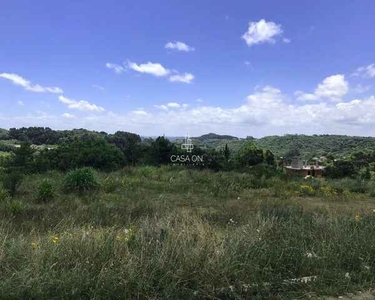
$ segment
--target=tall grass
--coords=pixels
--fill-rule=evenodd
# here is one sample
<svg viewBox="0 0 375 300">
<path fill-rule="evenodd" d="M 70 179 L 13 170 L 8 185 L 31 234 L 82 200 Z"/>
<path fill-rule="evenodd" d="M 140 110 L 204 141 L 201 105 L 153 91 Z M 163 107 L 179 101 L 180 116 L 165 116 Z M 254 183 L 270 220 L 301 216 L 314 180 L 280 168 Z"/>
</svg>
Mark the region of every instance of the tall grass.
<svg viewBox="0 0 375 300">
<path fill-rule="evenodd" d="M 96 173 L 100 189 L 83 194 L 65 193 L 62 180 L 65 175 L 57 172 L 27 176 L 20 187 L 19 195 L 12 199 L 6 196 L 0 203 L 0 299 L 53 299 L 57 298 L 94 299 L 286 299 L 309 296 L 336 295 L 373 286 L 375 279 L 375 205 L 368 195 L 352 191 L 349 198 L 339 198 L 348 187 L 340 190 L 337 182 L 325 181 L 311 182 L 278 178 L 258 178 L 251 174 L 199 171 L 176 168 L 127 168 L 114 173 Z M 54 188 L 54 198 L 47 203 L 38 202 L 39 185 L 46 177 Z M 313 276 L 314 280 L 304 283 L 290 280 Z M 322 194 L 322 187 L 338 193 Z"/>
</svg>

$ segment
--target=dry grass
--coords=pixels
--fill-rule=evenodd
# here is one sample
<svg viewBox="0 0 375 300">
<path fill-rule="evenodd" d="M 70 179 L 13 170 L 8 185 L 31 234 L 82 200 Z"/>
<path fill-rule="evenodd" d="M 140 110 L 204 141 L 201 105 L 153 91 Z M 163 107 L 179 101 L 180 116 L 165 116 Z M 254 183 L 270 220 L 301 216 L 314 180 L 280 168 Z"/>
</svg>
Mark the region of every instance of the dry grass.
<svg viewBox="0 0 375 300">
<path fill-rule="evenodd" d="M 128 169 L 110 174 L 96 173 L 101 189 L 83 195 L 67 194 L 62 189 L 64 174 L 55 172 L 44 175 L 28 176 L 24 181 L 17 197 L 0 201 L 0 299 L 59 299 L 63 298 L 88 299 L 270 299 L 317 298 L 323 295 L 339 295 L 372 287 L 375 280 L 375 224 L 374 201 L 365 194 L 352 193 L 345 198 L 332 194 L 332 198 L 314 193 L 312 197 L 297 192 L 301 182 L 280 182 L 274 178 L 263 180 L 262 186 L 252 175 L 231 173 L 216 173 L 169 168 L 146 168 Z M 55 196 L 49 203 L 38 203 L 38 185 L 46 176 L 53 185 Z M 292 279 L 317 275 L 317 280 L 296 284 Z"/>
</svg>

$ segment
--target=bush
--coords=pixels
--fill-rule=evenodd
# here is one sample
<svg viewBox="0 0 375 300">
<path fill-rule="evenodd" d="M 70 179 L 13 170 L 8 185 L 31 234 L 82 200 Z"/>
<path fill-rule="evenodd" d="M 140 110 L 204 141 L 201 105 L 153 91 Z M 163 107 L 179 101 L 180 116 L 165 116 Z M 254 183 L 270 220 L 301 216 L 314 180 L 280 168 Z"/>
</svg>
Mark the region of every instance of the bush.
<svg viewBox="0 0 375 300">
<path fill-rule="evenodd" d="M 19 201 L 11 201 L 8 205 L 8 209 L 13 213 L 15 214 L 18 213 L 22 212 L 23 209 L 24 211 L 25 206 L 23 202 Z"/>
<path fill-rule="evenodd" d="M 365 193 L 368 189 L 368 185 L 367 181 L 355 179 L 345 178 L 340 180 L 335 181 L 331 184 L 337 191 L 341 193 L 345 190 L 348 190 L 353 193 Z"/>
<path fill-rule="evenodd" d="M 4 189 L 0 187 L 0 202 L 1 202 L 7 199 L 9 195 L 7 191 Z"/>
<path fill-rule="evenodd" d="M 307 185 L 303 184 L 305 185 L 300 185 L 300 186 L 299 190 L 302 195 L 309 196 L 313 196 L 315 195 L 315 191 L 313 187 L 309 185 Z"/>
<path fill-rule="evenodd" d="M 80 168 L 82 169 L 77 169 L 69 172 L 66 176 L 64 180 L 64 187 L 66 191 L 73 192 L 77 192 L 81 193 L 94 189 L 98 186 L 98 184 L 95 178 L 94 173 L 90 168 Z"/>
<path fill-rule="evenodd" d="M 3 186 L 5 190 L 7 190 L 12 197 L 16 194 L 17 190 L 20 185 L 22 181 L 23 176 L 22 172 L 16 169 L 9 169 L 3 176 Z"/>
<path fill-rule="evenodd" d="M 113 178 L 107 177 L 101 185 L 101 189 L 103 190 L 107 193 L 112 193 L 116 191 L 120 186 L 121 188 L 122 182 L 117 178 Z"/>
<path fill-rule="evenodd" d="M 51 200 L 52 199 L 54 195 L 53 191 L 53 187 L 49 180 L 45 179 L 40 183 L 38 191 L 38 199 L 43 202 L 47 202 Z"/>
<path fill-rule="evenodd" d="M 375 181 L 373 180 L 371 180 L 368 185 L 369 189 L 370 198 L 371 197 L 375 197 Z"/>
<path fill-rule="evenodd" d="M 332 187 L 328 186 L 323 186 L 319 188 L 319 193 L 322 197 L 331 199 L 332 198 L 336 197 L 338 194 L 336 190 Z M 342 193 L 344 195 L 348 195 L 349 192 L 349 194 L 351 193 L 347 190 L 342 190 L 341 194 Z"/>
</svg>

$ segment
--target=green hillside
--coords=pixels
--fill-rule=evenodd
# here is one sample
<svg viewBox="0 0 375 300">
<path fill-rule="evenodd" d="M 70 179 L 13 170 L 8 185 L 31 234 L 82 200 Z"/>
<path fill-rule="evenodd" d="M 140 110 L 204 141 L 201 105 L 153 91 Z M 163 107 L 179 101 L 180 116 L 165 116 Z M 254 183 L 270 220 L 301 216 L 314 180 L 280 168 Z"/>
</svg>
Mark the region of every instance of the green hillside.
<svg viewBox="0 0 375 300">
<path fill-rule="evenodd" d="M 231 137 L 233 138 L 222 138 L 223 136 L 212 134 L 208 134 L 193 139 L 193 143 L 198 146 L 202 147 L 219 149 L 225 147 L 225 144 L 228 144 L 229 148 L 234 152 L 238 151 L 245 142 L 251 140 L 261 148 L 271 150 L 276 156 L 282 156 L 288 151 L 297 149 L 301 154 L 303 156 L 307 157 L 326 155 L 331 154 L 337 156 L 343 156 L 348 155 L 354 152 L 363 151 L 363 152 L 375 150 L 375 137 L 362 137 L 339 135 L 295 135 L 273 136 L 269 136 L 258 139 L 242 139 Z"/>
<path fill-rule="evenodd" d="M 354 152 L 363 151 L 363 152 L 375 150 L 375 137 L 361 137 L 338 135 L 314 135 L 310 136 L 306 135 L 286 135 L 284 136 L 269 136 L 257 140 L 256 143 L 262 148 L 271 150 L 274 154 L 282 156 L 286 152 L 292 149 L 298 149 L 303 156 L 310 155 L 314 156 L 331 154 L 336 155 L 347 155 Z"/>
<path fill-rule="evenodd" d="M 0 140 L 8 138 L 8 130 L 0 128 Z"/>
<path fill-rule="evenodd" d="M 234 136 L 228 135 L 221 135 L 213 133 L 208 133 L 210 134 L 205 134 L 199 137 L 194 138 L 201 141 L 212 140 L 238 140 L 240 139 Z"/>
<path fill-rule="evenodd" d="M 227 143 L 232 153 L 237 152 L 247 141 L 251 140 L 261 148 L 270 150 L 277 156 L 283 156 L 288 151 L 297 149 L 304 157 L 309 158 L 316 156 L 326 155 L 331 154 L 335 156 L 346 156 L 358 151 L 366 152 L 375 150 L 375 137 L 365 137 L 338 135 L 299 135 L 269 136 L 258 139 L 250 137 L 244 139 L 229 135 L 221 135 L 213 133 L 209 133 L 201 136 L 192 138 L 193 143 L 196 147 L 200 147 L 206 149 L 223 149 Z M 9 130 L 0 129 L 0 141 L 1 151 L 9 151 L 8 147 L 20 142 L 26 140 L 35 145 L 53 145 L 60 144 L 64 141 L 71 139 L 89 139 L 95 137 L 101 137 L 105 138 L 111 136 L 104 132 L 98 132 L 81 129 L 58 131 L 53 130 L 49 128 L 33 127 L 17 129 L 13 128 Z M 173 143 L 180 144 L 184 141 L 182 137 L 170 138 Z"/>
</svg>

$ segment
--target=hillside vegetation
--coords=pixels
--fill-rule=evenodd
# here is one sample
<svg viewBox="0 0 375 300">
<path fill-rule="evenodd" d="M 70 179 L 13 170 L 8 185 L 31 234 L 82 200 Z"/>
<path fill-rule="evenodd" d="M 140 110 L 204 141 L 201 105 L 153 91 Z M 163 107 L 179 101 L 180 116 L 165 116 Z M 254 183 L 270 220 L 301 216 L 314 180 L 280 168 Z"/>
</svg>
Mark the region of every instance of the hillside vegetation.
<svg viewBox="0 0 375 300">
<path fill-rule="evenodd" d="M 234 152 L 228 142 L 220 149 L 195 147 L 189 155 L 201 156 L 204 164 L 185 163 L 173 164 L 170 157 L 186 157 L 188 153 L 164 137 L 142 139 L 139 135 L 121 131 L 111 134 L 81 130 L 57 132 L 44 128 L 9 129 L 7 139 L 2 141 L 4 148 L 11 147 L 0 154 L 0 299 L 53 299 L 57 297 L 67 299 L 288 299 L 310 296 L 334 295 L 373 287 L 375 280 L 375 179 L 375 151 L 355 152 L 346 160 L 327 160 L 325 179 L 320 180 L 295 178 L 286 175 L 280 162 L 270 150 L 260 148 L 254 139 L 231 141 L 242 145 Z"/>
<path fill-rule="evenodd" d="M 295 135 L 273 136 L 269 136 L 258 139 L 248 139 L 228 138 L 225 136 L 218 136 L 209 134 L 193 139 L 194 143 L 202 147 L 221 149 L 227 144 L 235 152 L 239 150 L 244 144 L 250 140 L 254 141 L 255 144 L 261 148 L 272 151 L 277 156 L 283 156 L 289 151 L 297 149 L 303 157 L 307 159 L 315 156 L 332 155 L 339 157 L 344 157 L 360 151 L 363 152 L 375 150 L 375 137 L 361 137 L 338 135 Z"/>
<path fill-rule="evenodd" d="M 235 153 L 245 144 L 250 141 L 253 141 L 255 145 L 263 149 L 272 151 L 277 156 L 283 156 L 290 151 L 298 149 L 301 155 L 307 159 L 315 156 L 328 155 L 332 155 L 341 158 L 352 154 L 359 151 L 366 152 L 375 150 L 375 137 L 358 137 L 339 135 L 297 135 L 269 136 L 258 139 L 252 138 L 250 135 L 247 139 L 238 138 L 234 136 L 210 133 L 198 137 L 192 138 L 195 146 L 205 149 L 209 149 L 222 150 L 227 144 L 231 151 Z M 104 132 L 98 132 L 81 129 L 58 131 L 40 127 L 30 127 L 17 129 L 13 128 L 9 130 L 0 129 L 0 146 L 6 144 L 5 140 L 22 141 L 27 141 L 32 144 L 39 145 L 47 144 L 50 145 L 59 144 L 74 139 L 78 139 L 90 137 L 95 138 L 108 138 L 112 135 Z M 182 144 L 183 138 L 172 138 L 173 143 Z M 147 144 L 150 139 L 146 138 L 140 138 Z M 1 152 L 6 150 L 0 149 Z"/>
<path fill-rule="evenodd" d="M 262 148 L 271 150 L 275 155 L 282 155 L 291 149 L 298 149 L 303 156 L 314 156 L 325 155 L 329 154 L 342 156 L 349 155 L 355 152 L 361 151 L 363 152 L 375 150 L 375 137 L 357 137 L 338 135 L 315 135 L 311 136 L 305 135 L 286 135 L 284 136 L 269 136 L 256 140 L 256 144 Z"/>
</svg>

